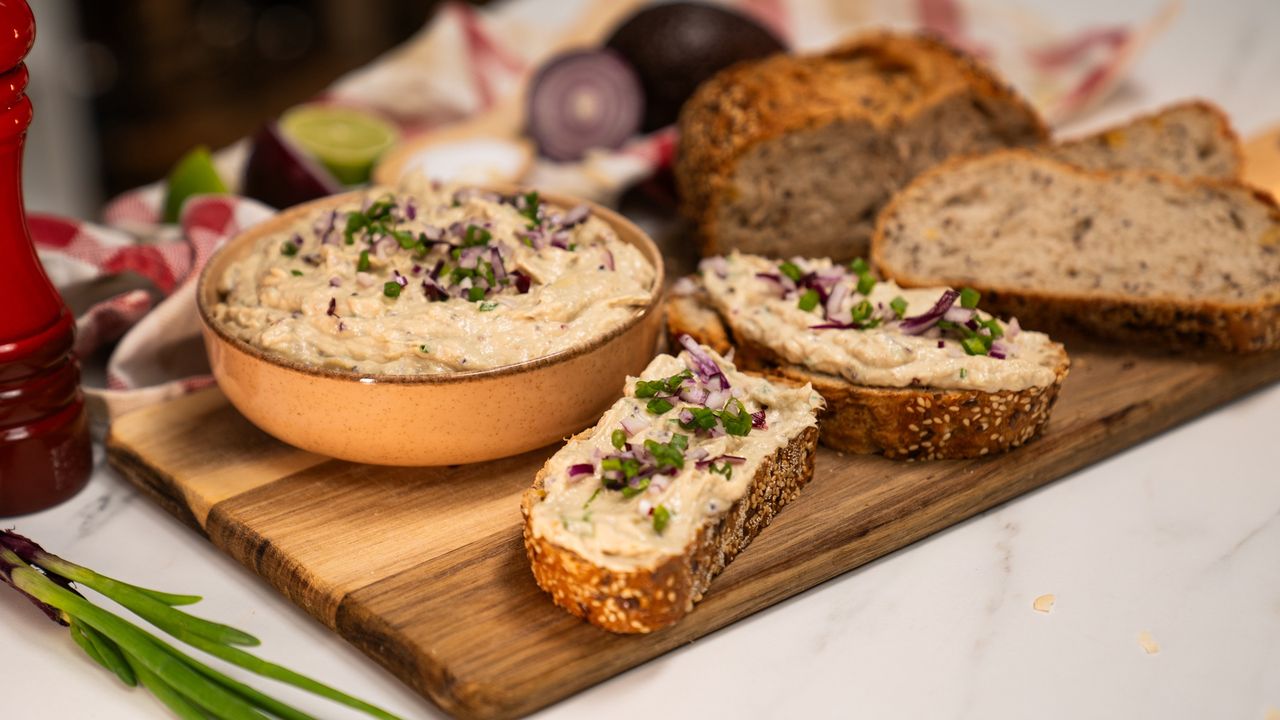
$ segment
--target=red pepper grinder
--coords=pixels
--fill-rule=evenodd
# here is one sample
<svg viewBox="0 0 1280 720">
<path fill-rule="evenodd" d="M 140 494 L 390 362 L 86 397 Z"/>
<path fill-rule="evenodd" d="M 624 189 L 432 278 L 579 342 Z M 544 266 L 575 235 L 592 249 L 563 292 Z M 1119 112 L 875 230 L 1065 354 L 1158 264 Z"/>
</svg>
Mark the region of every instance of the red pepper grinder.
<svg viewBox="0 0 1280 720">
<path fill-rule="evenodd" d="M 0 516 L 23 514 L 47 508 L 72 496 L 86 484 L 92 467 L 88 425 L 80 382 L 80 366 L 72 351 L 75 326 L 74 318 L 43 270 L 30 237 L 24 210 L 21 171 L 26 131 L 32 120 L 32 104 L 25 94 L 29 74 L 22 61 L 33 46 L 35 31 L 34 17 L 25 0 L 0 0 L 0 68 L 8 69 L 0 75 Z"/>
</svg>

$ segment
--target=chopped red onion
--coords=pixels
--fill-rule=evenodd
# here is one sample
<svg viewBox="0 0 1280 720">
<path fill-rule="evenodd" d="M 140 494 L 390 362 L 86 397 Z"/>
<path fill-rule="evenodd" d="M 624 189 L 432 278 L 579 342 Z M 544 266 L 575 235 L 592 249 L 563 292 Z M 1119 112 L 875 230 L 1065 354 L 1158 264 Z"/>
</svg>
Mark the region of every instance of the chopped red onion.
<svg viewBox="0 0 1280 720">
<path fill-rule="evenodd" d="M 422 281 L 422 285 L 425 295 L 429 301 L 441 301 L 448 298 L 448 291 L 432 277 L 427 277 Z"/>
<path fill-rule="evenodd" d="M 1005 336 L 1011 339 L 1017 336 L 1021 331 L 1020 325 L 1018 319 L 1015 317 L 1011 317 L 1009 321 L 1005 325 Z"/>
<path fill-rule="evenodd" d="M 382 237 L 374 243 L 373 248 L 375 256 L 381 259 L 385 259 L 388 252 L 392 251 L 398 244 L 394 238 L 388 237 Z"/>
<path fill-rule="evenodd" d="M 941 349 L 946 347 L 946 344 L 944 340 L 939 339 L 937 342 L 937 347 Z"/>
<path fill-rule="evenodd" d="M 329 287 L 341 287 L 341 279 L 336 276 L 330 278 L 329 283 Z"/>
<path fill-rule="evenodd" d="M 705 458 L 709 453 L 705 447 L 698 446 L 687 451 L 685 455 L 686 459 L 696 461 Z"/>
<path fill-rule="evenodd" d="M 942 319 L 962 325 L 968 323 L 974 319 L 975 314 L 975 310 L 967 308 L 951 306 L 944 314 Z"/>
<path fill-rule="evenodd" d="M 838 283 L 833 287 L 824 307 L 826 319 L 833 320 L 839 315 L 841 307 L 849 292 L 849 286 L 845 283 Z"/>
<path fill-rule="evenodd" d="M 680 343 L 688 353 L 690 358 L 693 362 L 692 368 L 702 381 L 708 384 L 709 389 L 717 389 L 712 386 L 712 379 L 716 380 L 715 385 L 722 390 L 728 390 L 730 386 L 729 382 L 717 364 L 689 335 L 685 334 L 678 339 Z"/>
<path fill-rule="evenodd" d="M 507 274 L 500 250 L 497 246 L 490 247 L 490 263 L 493 269 L 495 280 L 500 283 L 504 282 L 507 278 Z"/>
<path fill-rule="evenodd" d="M 365 288 L 371 287 L 375 284 L 376 280 L 375 276 L 371 273 L 360 271 L 355 274 L 355 278 L 358 285 Z"/>
<path fill-rule="evenodd" d="M 529 292 L 531 287 L 531 278 L 521 270 L 512 271 L 512 276 L 515 280 L 516 287 L 518 293 L 524 294 Z"/>
<path fill-rule="evenodd" d="M 699 264 L 699 270 L 704 271 L 711 271 L 721 278 L 725 278 L 728 274 L 728 264 L 725 258 L 721 256 L 713 256 L 702 260 Z"/>
<path fill-rule="evenodd" d="M 587 205 L 583 204 L 574 207 L 566 213 L 561 224 L 566 229 L 571 228 L 586 221 L 590 214 L 590 209 Z"/>
<path fill-rule="evenodd" d="M 992 344 L 988 354 L 991 357 L 999 359 L 1005 359 L 1012 354 L 1012 347 L 1007 343 L 1000 340 L 996 340 Z"/>
<path fill-rule="evenodd" d="M 615 271 L 615 262 L 613 253 L 607 247 L 603 249 L 604 257 L 604 266 L 610 271 Z"/>
<path fill-rule="evenodd" d="M 571 479 L 583 475 L 594 474 L 594 466 L 589 463 L 580 463 L 572 465 L 568 468 L 568 477 Z"/>
<path fill-rule="evenodd" d="M 647 417 L 636 415 L 622 419 L 621 424 L 625 432 L 630 436 L 634 436 L 650 426 L 651 422 Z"/>
<path fill-rule="evenodd" d="M 459 267 L 473 269 L 477 267 L 479 258 L 485 251 L 487 247 L 478 245 L 476 246 L 466 247 L 461 250 L 460 256 L 458 261 Z"/>
<path fill-rule="evenodd" d="M 751 413 L 752 421 L 752 426 L 757 429 L 767 429 L 766 417 L 766 413 L 764 409 Z"/>
<path fill-rule="evenodd" d="M 398 284 L 402 288 L 407 286 L 408 282 L 407 278 L 401 274 L 398 270 L 393 269 L 393 278 L 394 282 Z"/>
<path fill-rule="evenodd" d="M 679 422 L 687 424 L 691 423 L 694 419 L 692 412 L 687 408 L 682 408 L 678 414 Z"/>
<path fill-rule="evenodd" d="M 697 293 L 699 288 L 696 282 L 687 276 L 682 276 L 671 286 L 671 295 L 677 297 L 684 297 L 691 296 Z"/>
<path fill-rule="evenodd" d="M 679 397 L 686 402 L 692 404 L 701 406 L 705 405 L 708 393 L 707 389 L 699 384 L 692 387 L 686 387 L 681 390 Z"/>
<path fill-rule="evenodd" d="M 709 392 L 705 401 L 706 407 L 718 410 L 723 408 L 731 396 L 729 392 L 725 390 L 716 389 Z"/>
<path fill-rule="evenodd" d="M 326 314 L 329 316 L 338 317 L 336 310 L 336 298 L 331 298 L 328 306 Z"/>
<path fill-rule="evenodd" d="M 952 306 L 959 297 L 960 293 L 952 289 L 948 288 L 928 311 L 919 315 L 904 319 L 899 326 L 902 333 L 910 335 L 917 335 L 922 333 L 935 325 Z"/>
</svg>

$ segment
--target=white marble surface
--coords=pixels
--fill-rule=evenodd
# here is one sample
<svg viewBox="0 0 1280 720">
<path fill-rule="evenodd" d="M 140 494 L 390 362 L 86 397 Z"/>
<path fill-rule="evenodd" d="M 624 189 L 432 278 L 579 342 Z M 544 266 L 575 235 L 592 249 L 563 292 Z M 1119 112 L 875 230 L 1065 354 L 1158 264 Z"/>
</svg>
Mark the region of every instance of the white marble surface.
<svg viewBox="0 0 1280 720">
<path fill-rule="evenodd" d="M 1280 425 L 1280 387 L 1271 387 L 1111 459 L 817 588 L 548 709 L 547 718 L 745 717 L 1006 718 L 1280 718 L 1280 482 L 1276 430 Z M 108 469 L 99 469 L 87 491 L 56 510 L 4 522 L 66 556 L 134 582 L 205 595 L 202 613 L 244 628 L 264 639 L 262 653 L 411 718 L 438 717 L 437 710 L 134 491 Z M 1131 87 L 1089 122 L 1090 126 L 1191 94 L 1221 102 L 1246 134 L 1280 119 L 1280 1 L 1188 2 L 1174 26 L 1142 59 Z M 0 718 L 160 719 L 166 713 L 147 693 L 127 690 L 81 655 L 66 635 L 7 590 L 0 590 L 4 666 L 0 673 Z M 1092 1 L 1039 4 L 1068 26 L 1144 17 L 1157 3 Z M 280 693 L 323 717 L 354 717 L 286 691 Z M 1051 614 L 1033 612 L 1032 600 L 1045 592 L 1057 595 Z M 1146 654 L 1137 639 L 1146 630 L 1161 645 L 1158 654 Z"/>
</svg>

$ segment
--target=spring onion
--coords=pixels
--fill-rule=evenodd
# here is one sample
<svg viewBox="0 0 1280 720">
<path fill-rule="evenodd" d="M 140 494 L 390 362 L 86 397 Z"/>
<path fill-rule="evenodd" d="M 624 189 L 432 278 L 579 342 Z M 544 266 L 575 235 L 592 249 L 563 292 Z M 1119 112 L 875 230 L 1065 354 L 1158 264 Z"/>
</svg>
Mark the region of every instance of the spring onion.
<svg viewBox="0 0 1280 720">
<path fill-rule="evenodd" d="M 393 720 L 397 717 L 379 708 L 240 649 L 260 644 L 255 637 L 234 628 L 200 618 L 175 608 L 200 601 L 198 596 L 171 594 L 127 584 L 52 555 L 28 539 L 11 531 L 0 530 L 0 578 L 39 607 L 54 621 L 68 627 L 72 640 L 92 659 L 130 686 L 142 685 L 180 718 L 262 718 L 264 714 L 289 720 L 303 720 L 310 716 L 202 663 L 142 627 L 90 601 L 81 590 L 91 590 L 112 601 L 172 637 L 259 676 L 275 679 L 384 720 Z"/>
</svg>

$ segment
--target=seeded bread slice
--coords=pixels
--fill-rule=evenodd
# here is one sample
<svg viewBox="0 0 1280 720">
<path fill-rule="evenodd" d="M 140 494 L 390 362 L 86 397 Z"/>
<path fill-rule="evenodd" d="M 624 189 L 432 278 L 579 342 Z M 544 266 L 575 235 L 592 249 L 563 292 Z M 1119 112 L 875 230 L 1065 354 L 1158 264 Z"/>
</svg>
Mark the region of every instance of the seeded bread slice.
<svg viewBox="0 0 1280 720">
<path fill-rule="evenodd" d="M 792 384 L 810 383 L 827 404 L 819 420 L 820 442 L 834 450 L 864 454 L 882 454 L 889 458 L 909 461 L 979 457 L 1016 448 L 1033 438 L 1046 423 L 1070 364 L 1066 351 L 1061 346 L 1053 384 L 1012 391 L 957 390 L 923 387 L 892 388 L 857 385 L 841 378 L 783 362 L 768 348 L 734 334 L 730 323 L 717 312 L 693 276 L 690 293 L 669 298 L 666 308 L 667 329 L 671 338 L 686 334 L 716 349 L 734 347 L 734 362 L 739 368 Z"/>
<path fill-rule="evenodd" d="M 881 272 L 905 286 L 968 285 L 982 291 L 985 306 L 1036 327 L 1075 326 L 1103 336 L 1130 342 L 1245 352 L 1280 347 L 1280 210 L 1270 197 L 1235 181 L 1189 181 L 1145 171 L 1091 172 L 1023 151 L 1002 151 L 981 157 L 954 161 L 927 172 L 898 194 L 879 218 L 870 256 Z"/>
<path fill-rule="evenodd" d="M 604 629 L 618 633 L 646 633 L 673 624 L 686 615 L 703 596 L 712 581 L 800 491 L 812 479 L 818 435 L 817 429 L 810 425 L 760 464 L 744 496 L 711 522 L 704 523 L 682 554 L 674 555 L 658 566 L 623 572 L 598 566 L 575 552 L 534 533 L 531 522 L 532 506 L 540 500 L 546 479 L 546 470 L 540 471 L 532 487 L 523 494 L 524 544 L 537 584 L 551 596 L 556 605 Z"/>
<path fill-rule="evenodd" d="M 682 109 L 675 171 L 684 212 L 696 227 L 703 255 L 727 254 L 731 250 L 771 256 L 822 256 L 845 259 L 865 254 L 877 213 L 892 193 L 925 168 L 953 155 L 979 153 L 1003 147 L 1038 145 L 1047 141 L 1047 132 L 1033 109 L 993 74 L 970 57 L 932 38 L 879 32 L 819 55 L 781 55 L 734 65 L 703 84 Z"/>
<path fill-rule="evenodd" d="M 1223 112 L 1212 104 L 1202 101 L 1188 101 L 1173 105 L 1088 136 L 1063 142 L 1043 149 L 1049 157 L 1090 170 L 1146 169 L 1182 177 L 1227 180 L 1239 178 L 1244 163 L 1239 139 Z"/>
</svg>

